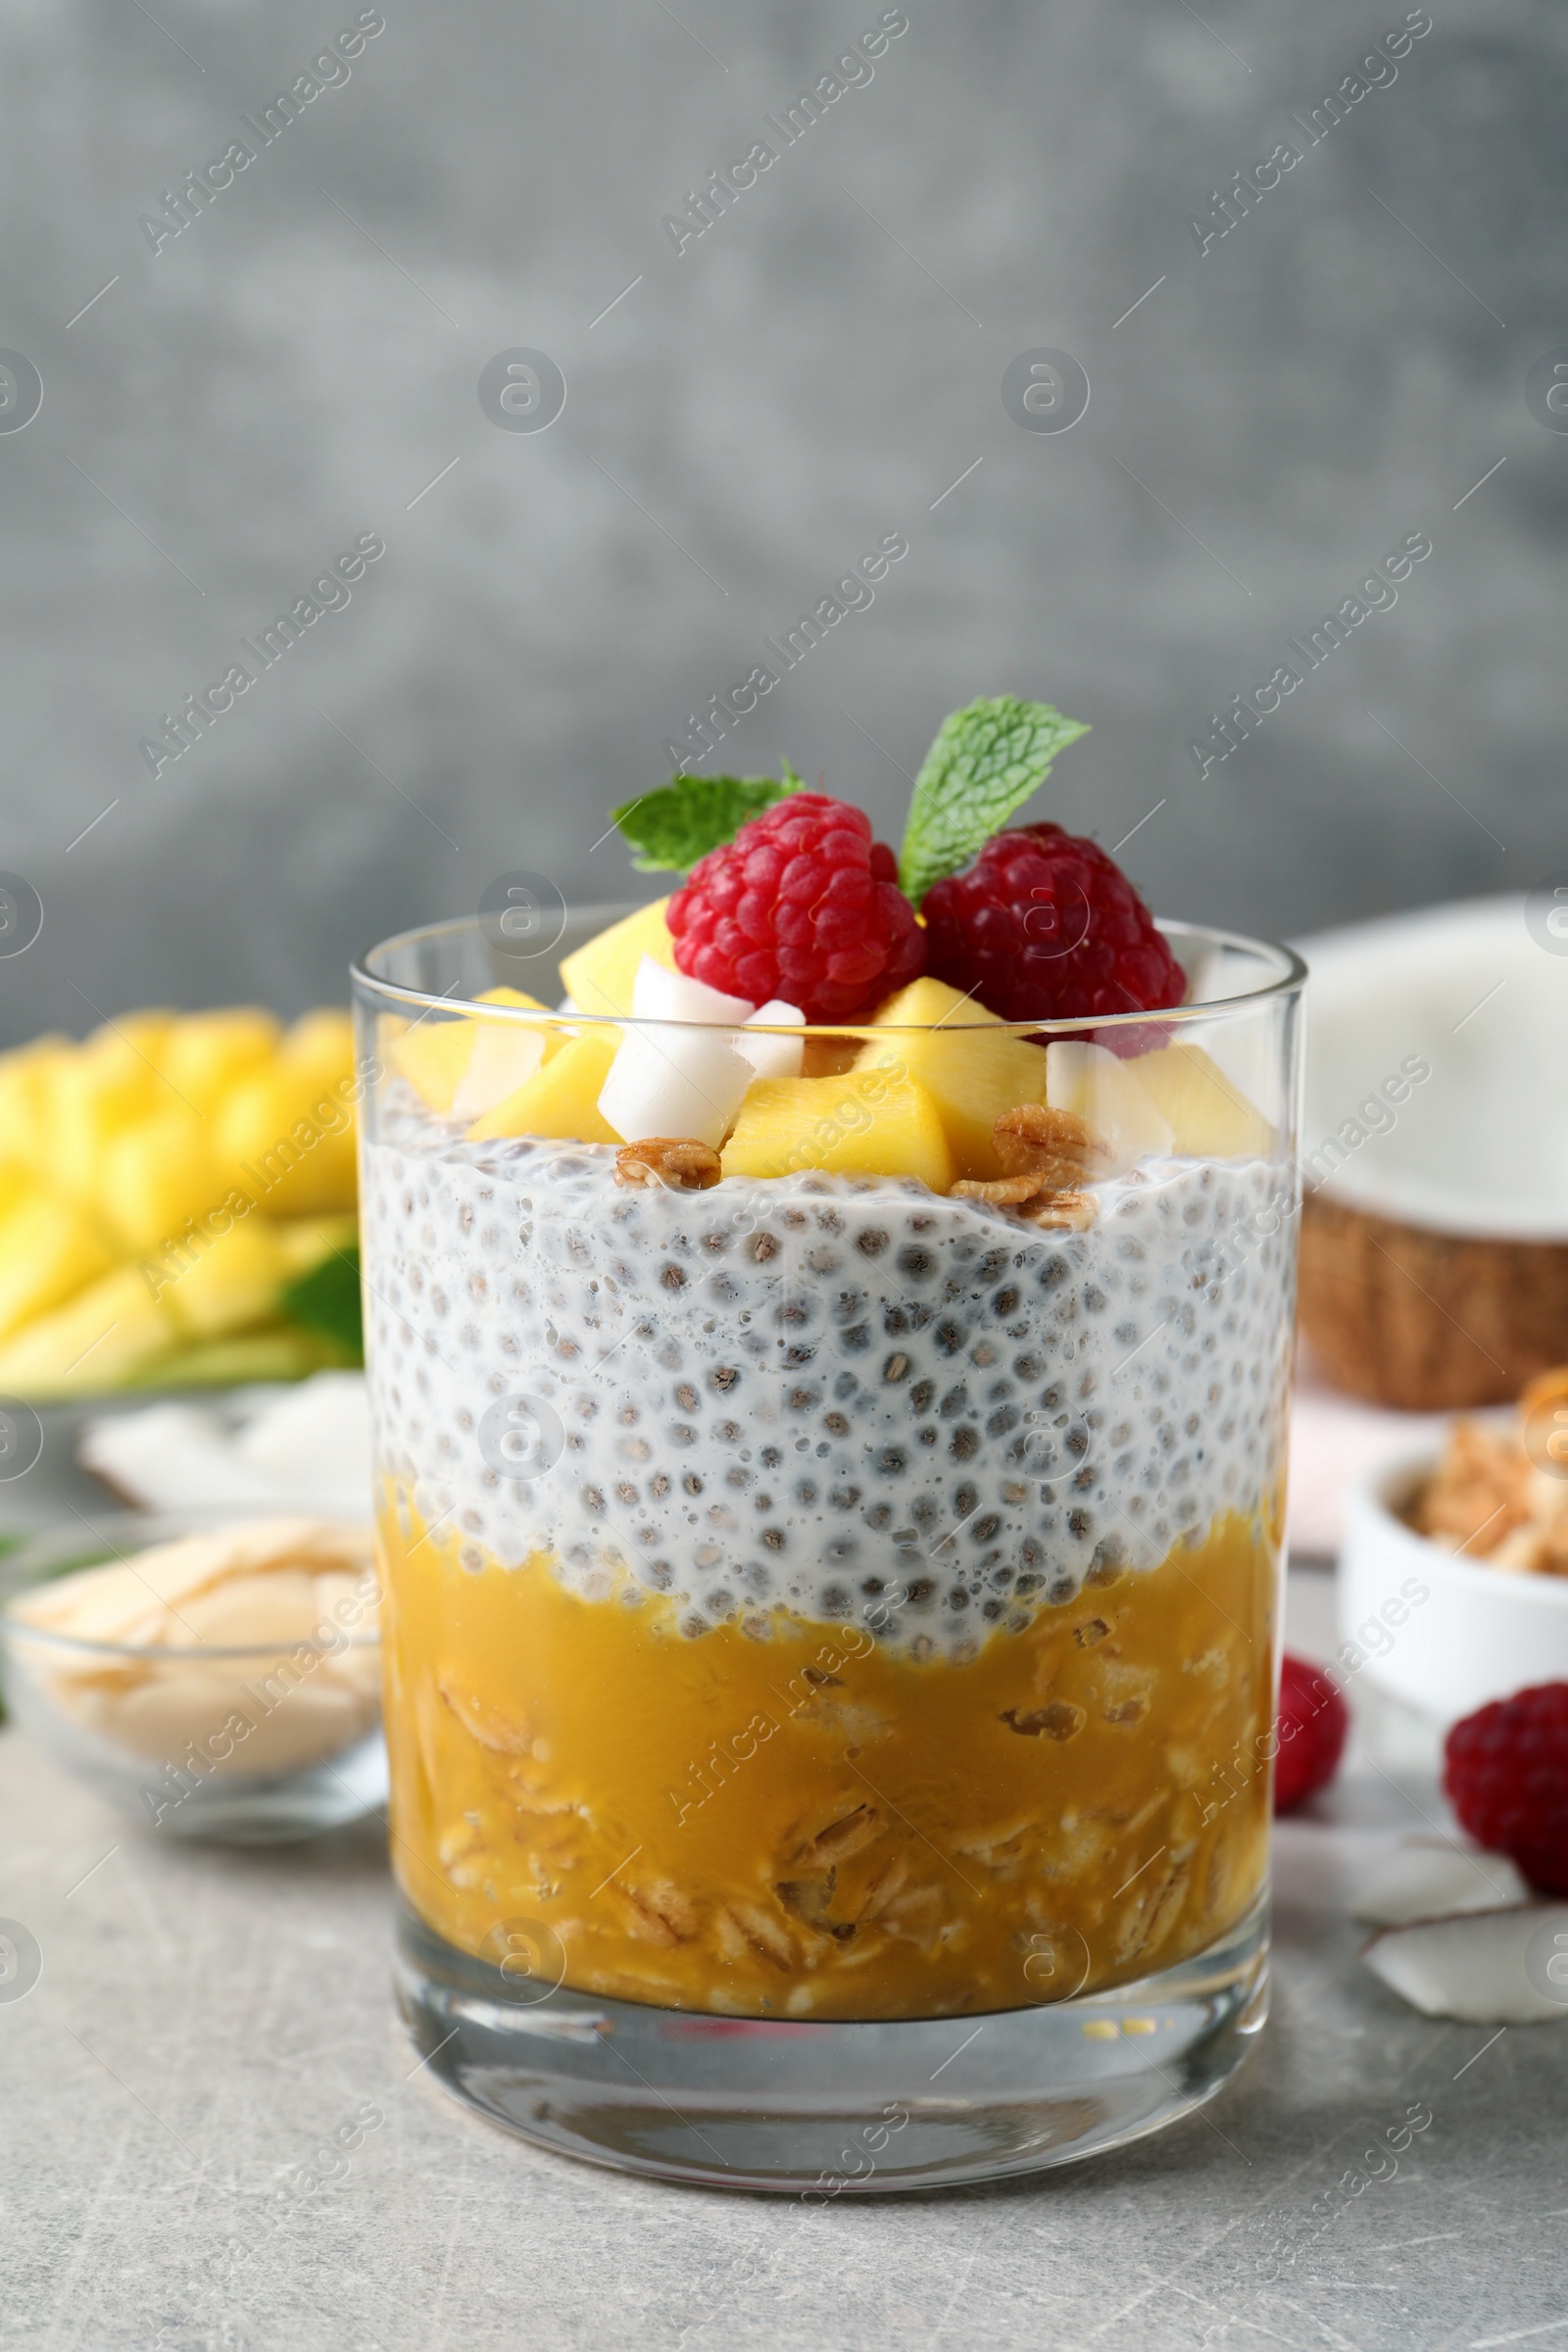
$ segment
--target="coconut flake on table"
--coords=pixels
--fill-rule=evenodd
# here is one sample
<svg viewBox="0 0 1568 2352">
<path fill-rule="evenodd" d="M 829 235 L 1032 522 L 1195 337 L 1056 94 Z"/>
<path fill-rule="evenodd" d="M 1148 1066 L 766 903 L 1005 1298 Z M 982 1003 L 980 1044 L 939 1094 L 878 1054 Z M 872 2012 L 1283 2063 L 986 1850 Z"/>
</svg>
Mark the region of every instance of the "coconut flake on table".
<svg viewBox="0 0 1568 2352">
<path fill-rule="evenodd" d="M 1381 1928 L 1396 1928 L 1420 1921 L 1529 1904 L 1530 1888 L 1510 1857 L 1478 1848 L 1466 1848 L 1435 1839 L 1411 1839 L 1383 1857 L 1351 1897 L 1350 1915 L 1355 1921 Z"/>
<path fill-rule="evenodd" d="M 1568 1968 L 1560 1985 L 1549 1971 L 1568 1961 L 1568 1903 L 1531 1903 L 1394 1927 L 1373 1937 L 1360 1954 L 1363 1964 L 1389 1988 L 1426 2015 L 1480 2026 L 1507 2026 L 1553 2022 L 1568 2017 Z"/>
<path fill-rule="evenodd" d="M 289 1388 L 264 1387 L 241 1391 L 220 1403 L 169 1402 L 88 1421 L 78 1443 L 78 1460 L 126 1501 L 147 1511 L 287 1504 L 368 1520 L 370 1508 L 371 1445 L 368 1394 L 363 1373 L 324 1370 Z"/>
</svg>

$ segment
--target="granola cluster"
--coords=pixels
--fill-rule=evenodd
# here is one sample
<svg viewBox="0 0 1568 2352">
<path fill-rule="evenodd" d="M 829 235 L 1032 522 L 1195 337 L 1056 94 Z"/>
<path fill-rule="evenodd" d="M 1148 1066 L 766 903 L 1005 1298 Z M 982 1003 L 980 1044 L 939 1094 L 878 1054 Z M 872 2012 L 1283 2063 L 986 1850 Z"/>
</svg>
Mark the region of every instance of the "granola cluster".
<svg viewBox="0 0 1568 2352">
<path fill-rule="evenodd" d="M 1408 1515 L 1411 1526 L 1448 1550 L 1511 1572 L 1568 1575 L 1568 1455 L 1558 1442 L 1568 1426 L 1568 1372 L 1556 1372 L 1537 1381 L 1521 1399 L 1519 1422 L 1510 1428 L 1464 1420 L 1454 1424 L 1440 1467 L 1417 1495 Z"/>
<path fill-rule="evenodd" d="M 994 1123 L 994 1141 L 1004 1175 L 990 1181 L 961 1180 L 954 1185 L 952 1194 L 1013 1209 L 1028 1222 L 1050 1228 L 1084 1231 L 1094 1218 L 1094 1202 L 1080 1188 L 1098 1174 L 1107 1173 L 1111 1155 L 1101 1137 L 1077 1115 L 1043 1104 L 1022 1104 L 1004 1113 Z"/>
<path fill-rule="evenodd" d="M 616 1152 L 615 1183 L 632 1189 L 656 1186 L 684 1191 L 707 1190 L 717 1184 L 723 1171 L 720 1156 L 712 1147 L 695 1138 L 650 1138 L 624 1145 Z"/>
</svg>

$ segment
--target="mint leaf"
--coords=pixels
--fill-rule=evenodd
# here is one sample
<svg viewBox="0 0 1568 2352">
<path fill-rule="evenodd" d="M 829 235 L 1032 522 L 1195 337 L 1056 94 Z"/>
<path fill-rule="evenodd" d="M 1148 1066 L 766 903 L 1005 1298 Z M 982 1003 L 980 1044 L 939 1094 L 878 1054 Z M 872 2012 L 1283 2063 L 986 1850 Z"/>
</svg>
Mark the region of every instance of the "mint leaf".
<svg viewBox="0 0 1568 2352">
<path fill-rule="evenodd" d="M 636 854 L 634 862 L 639 871 L 689 871 L 709 851 L 732 841 L 744 823 L 801 787 L 802 780 L 785 761 L 782 782 L 764 777 L 676 775 L 668 787 L 656 790 L 612 810 L 612 820 Z"/>
<path fill-rule="evenodd" d="M 901 855 L 899 886 L 917 907 L 935 883 L 964 866 L 1042 783 L 1056 754 L 1089 730 L 1086 725 L 1065 717 L 1050 706 L 1005 696 L 980 701 L 950 715 L 941 726 L 917 778 Z"/>
<path fill-rule="evenodd" d="M 347 1250 L 333 1251 L 283 1289 L 279 1302 L 283 1313 L 293 1322 L 340 1350 L 351 1364 L 364 1363 L 364 1348 L 359 1249 L 351 1246 Z"/>
</svg>

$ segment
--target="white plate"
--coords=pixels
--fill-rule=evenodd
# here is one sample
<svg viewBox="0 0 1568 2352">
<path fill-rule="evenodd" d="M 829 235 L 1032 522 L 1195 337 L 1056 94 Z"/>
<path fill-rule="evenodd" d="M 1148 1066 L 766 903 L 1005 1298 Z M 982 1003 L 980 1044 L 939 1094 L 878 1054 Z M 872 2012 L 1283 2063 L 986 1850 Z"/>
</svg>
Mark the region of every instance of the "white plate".
<svg viewBox="0 0 1568 2352">
<path fill-rule="evenodd" d="M 1353 1487 L 1347 1503 L 1345 1541 L 1338 1571 L 1340 1635 L 1362 1654 L 1367 1681 L 1446 1727 L 1487 1703 L 1533 1685 L 1568 1679 L 1568 1578 L 1511 1572 L 1455 1556 L 1407 1527 L 1396 1511 L 1438 1465 L 1430 1451 L 1386 1465 Z"/>
</svg>

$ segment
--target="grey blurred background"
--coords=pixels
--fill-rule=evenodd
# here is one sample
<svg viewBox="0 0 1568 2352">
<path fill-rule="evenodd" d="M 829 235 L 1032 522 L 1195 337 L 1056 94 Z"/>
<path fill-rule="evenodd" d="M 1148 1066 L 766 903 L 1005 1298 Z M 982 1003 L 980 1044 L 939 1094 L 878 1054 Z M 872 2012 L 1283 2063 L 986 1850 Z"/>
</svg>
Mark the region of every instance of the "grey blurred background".
<svg viewBox="0 0 1568 2352">
<path fill-rule="evenodd" d="M 349 954 L 386 931 L 472 906 L 499 870 L 539 869 L 573 897 L 641 896 L 605 812 L 666 773 L 665 742 L 886 532 L 910 551 L 704 764 L 822 771 L 897 841 L 911 774 L 943 713 L 984 692 L 1037 694 L 1094 724 L 1034 808 L 1113 843 L 1159 910 L 1281 933 L 1425 900 L 1519 887 L 1566 862 L 1559 755 L 1568 443 L 1527 407 L 1526 371 L 1568 336 L 1562 253 L 1568 22 L 1551 0 L 1434 0 L 1434 28 L 1313 147 L 1298 126 L 1406 11 L 1281 0 L 907 1 L 908 28 L 710 229 L 679 253 L 662 221 L 884 13 L 812 0 L 384 1 L 385 27 L 270 146 L 240 128 L 360 14 L 353 0 L 6 0 L 0 22 L 6 278 L 0 339 L 41 372 L 42 411 L 0 440 L 7 749 L 0 859 L 40 893 L 43 936 L 0 967 L 0 1030 L 7 1040 L 146 1003 L 341 1000 Z M 1231 758 L 1201 777 L 1188 743 L 1410 533 L 1435 553 Z M 183 758 L 152 775 L 137 747 L 367 531 L 387 553 Z M 1093 393 L 1070 432 L 1022 430 L 1000 394 L 1009 361 L 1040 346 L 1072 354 Z M 500 430 L 476 393 L 487 361 L 519 345 L 550 355 L 568 398 L 548 431 Z M 156 255 L 139 220 L 241 134 L 257 159 Z M 1188 220 L 1285 139 L 1304 158 L 1204 253 Z"/>
</svg>

